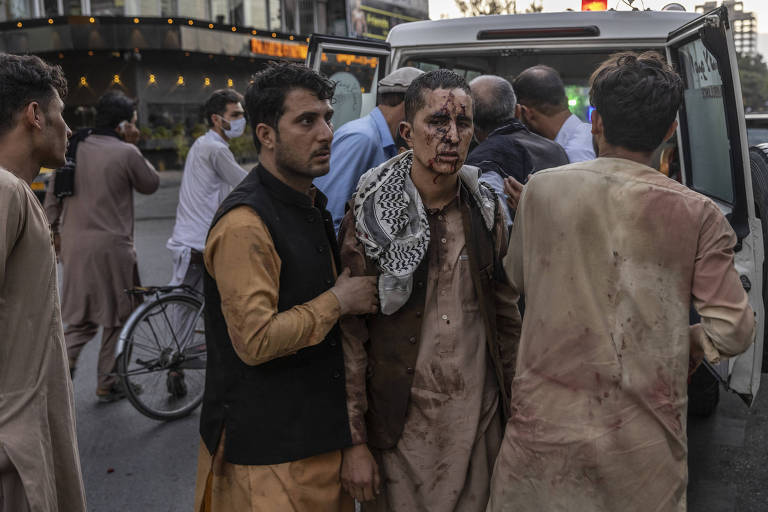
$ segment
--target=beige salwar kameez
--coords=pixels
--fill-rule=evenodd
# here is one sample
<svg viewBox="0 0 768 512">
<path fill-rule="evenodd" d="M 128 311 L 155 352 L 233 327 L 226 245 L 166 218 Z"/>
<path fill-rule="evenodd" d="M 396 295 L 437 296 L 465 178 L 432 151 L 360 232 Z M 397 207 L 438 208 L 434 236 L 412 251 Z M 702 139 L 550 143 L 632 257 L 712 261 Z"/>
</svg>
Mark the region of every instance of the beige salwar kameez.
<svg viewBox="0 0 768 512">
<path fill-rule="evenodd" d="M 278 297 L 281 262 L 267 227 L 255 211 L 245 205 L 233 209 L 221 218 L 210 232 L 204 255 L 206 268 L 216 281 L 222 298 L 222 309 L 235 352 L 246 364 L 257 365 L 322 342 L 340 316 L 340 306 L 333 292 L 329 290 L 308 302 L 278 314 Z M 223 460 L 224 432 L 216 454 L 211 454 L 201 440 L 199 451 L 194 510 L 200 512 L 248 511 L 253 512 L 352 512 L 355 505 L 350 495 L 341 489 L 341 450 L 275 465 L 236 465 Z"/>
<path fill-rule="evenodd" d="M 72 386 L 69 376 L 61 320 L 53 243 L 45 214 L 28 185 L 9 172 L 0 168 L 0 508 L 3 512 L 44 511 L 80 512 L 86 509 L 76 437 Z"/>
<path fill-rule="evenodd" d="M 484 511 L 487 502 L 490 476 L 502 435 L 498 384 L 488 357 L 484 321 L 471 275 L 461 212 L 458 197 L 443 209 L 428 211 L 430 242 L 427 254 L 428 274 L 419 348 L 405 425 L 401 437 L 393 449 L 374 451 L 381 477 L 381 492 L 375 501 L 363 504 L 363 511 L 454 512 Z M 366 441 L 364 416 L 367 405 L 365 382 L 367 328 L 362 318 L 346 318 L 341 322 L 345 355 L 349 411 L 353 441 L 356 445 Z M 519 327 L 519 315 L 509 289 L 499 284 L 497 302 L 500 334 Z M 365 258 L 362 246 L 357 242 L 348 216 L 344 221 L 347 226 L 342 244 L 342 263 L 354 267 Z M 507 241 L 503 222 L 497 222 L 497 240 Z"/>
<path fill-rule="evenodd" d="M 536 173 L 526 185 L 518 208 L 505 267 L 513 286 L 525 295 L 526 307 L 511 400 L 511 414 L 494 471 L 488 511 L 684 512 L 686 508 L 687 462 L 686 416 L 690 334 L 695 329 L 725 357 L 743 352 L 754 339 L 754 318 L 733 263 L 734 232 L 713 202 L 646 166 L 625 159 L 601 158 Z M 688 328 L 691 302 L 703 319 L 699 327 Z"/>
<path fill-rule="evenodd" d="M 112 136 L 91 135 L 78 145 L 74 195 L 59 203 L 52 194 L 53 186 L 49 186 L 46 201 L 46 209 L 51 223 L 58 222 L 61 235 L 62 291 L 62 317 L 67 326 L 65 335 L 69 358 L 73 366 L 85 344 L 95 336 L 100 325 L 104 328 L 98 364 L 98 389 L 103 392 L 108 391 L 117 378 L 109 375 L 114 371 L 116 345 L 120 330 L 135 306 L 135 300 L 123 291 L 139 284 L 138 269 L 133 241 L 134 229 L 133 190 L 146 194 L 154 193 L 159 188 L 159 175 L 135 145 L 126 143 Z"/>
</svg>

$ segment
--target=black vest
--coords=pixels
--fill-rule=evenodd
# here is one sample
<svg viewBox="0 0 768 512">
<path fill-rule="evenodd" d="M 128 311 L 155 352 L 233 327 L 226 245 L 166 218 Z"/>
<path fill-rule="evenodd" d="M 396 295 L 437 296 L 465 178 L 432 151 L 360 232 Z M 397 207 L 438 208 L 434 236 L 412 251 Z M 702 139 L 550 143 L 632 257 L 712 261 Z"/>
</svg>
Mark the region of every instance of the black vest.
<svg viewBox="0 0 768 512">
<path fill-rule="evenodd" d="M 256 366 L 245 365 L 233 349 L 221 308 L 221 300 L 215 280 L 206 272 L 204 277 L 207 356 L 206 382 L 201 415 L 200 433 L 210 453 L 216 453 L 222 430 L 226 429 L 224 457 L 227 462 L 243 465 L 268 465 L 297 460 L 351 446 L 347 411 L 343 356 L 338 323 L 319 344 Z M 244 204 L 255 210 L 267 227 L 281 261 L 278 307 L 279 313 L 307 302 L 331 288 L 335 282 L 333 264 L 339 260 L 331 216 L 325 208 L 326 198 L 318 191 L 314 206 L 309 197 L 285 185 L 261 166 L 257 166 L 223 202 L 213 220 L 212 227 L 231 209 Z M 244 271 L 248 255 L 243 253 Z"/>
</svg>

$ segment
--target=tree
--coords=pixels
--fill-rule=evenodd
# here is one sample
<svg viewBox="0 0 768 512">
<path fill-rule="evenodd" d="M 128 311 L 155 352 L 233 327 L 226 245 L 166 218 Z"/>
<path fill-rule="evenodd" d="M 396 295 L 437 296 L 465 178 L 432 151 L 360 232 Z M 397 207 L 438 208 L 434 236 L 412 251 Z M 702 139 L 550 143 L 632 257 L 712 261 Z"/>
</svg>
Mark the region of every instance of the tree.
<svg viewBox="0 0 768 512">
<path fill-rule="evenodd" d="M 499 14 L 514 14 L 518 13 L 516 0 L 455 0 L 457 6 L 464 16 L 488 15 Z M 543 9 L 542 0 L 531 0 L 529 5 L 524 12 L 529 13 L 533 13 L 542 12 Z"/>
<path fill-rule="evenodd" d="M 768 110 L 768 65 L 763 61 L 763 57 L 759 53 L 753 56 L 747 55 L 738 55 L 738 61 L 739 75 L 741 84 L 744 107 L 747 112 L 762 112 Z"/>
<path fill-rule="evenodd" d="M 516 0 L 454 0 L 457 6 L 464 16 L 490 15 L 495 14 L 512 14 L 516 12 Z"/>
<path fill-rule="evenodd" d="M 535 13 L 542 12 L 543 8 L 542 0 L 531 0 L 530 6 L 524 11 L 527 13 Z"/>
</svg>

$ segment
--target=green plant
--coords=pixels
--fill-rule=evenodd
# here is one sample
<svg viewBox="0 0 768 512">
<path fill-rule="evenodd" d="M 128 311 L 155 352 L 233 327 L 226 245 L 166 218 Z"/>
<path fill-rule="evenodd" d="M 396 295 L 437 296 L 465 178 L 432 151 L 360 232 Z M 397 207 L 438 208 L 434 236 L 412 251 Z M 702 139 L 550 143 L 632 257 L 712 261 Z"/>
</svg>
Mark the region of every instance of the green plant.
<svg viewBox="0 0 768 512">
<path fill-rule="evenodd" d="M 248 132 L 240 137 L 230 140 L 230 147 L 236 159 L 241 162 L 246 161 L 255 161 L 259 158 L 250 132 Z"/>
</svg>

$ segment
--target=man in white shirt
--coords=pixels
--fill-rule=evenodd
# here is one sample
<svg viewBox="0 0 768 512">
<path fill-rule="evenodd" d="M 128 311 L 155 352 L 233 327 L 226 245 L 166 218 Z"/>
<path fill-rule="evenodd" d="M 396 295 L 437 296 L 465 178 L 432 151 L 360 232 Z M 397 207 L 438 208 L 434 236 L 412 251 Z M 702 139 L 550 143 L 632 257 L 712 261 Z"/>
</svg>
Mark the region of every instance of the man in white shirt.
<svg viewBox="0 0 768 512">
<path fill-rule="evenodd" d="M 179 201 L 173 233 L 167 244 L 173 255 L 174 264 L 172 285 L 187 284 L 202 292 L 203 261 L 202 255 L 208 230 L 214 215 L 220 204 L 237 184 L 248 174 L 236 161 L 229 147 L 229 140 L 243 135 L 246 123 L 242 102 L 242 95 L 231 89 L 222 89 L 213 92 L 204 105 L 204 114 L 210 130 L 194 142 L 186 159 L 179 195 Z"/>
<path fill-rule="evenodd" d="M 549 66 L 537 65 L 522 71 L 513 82 L 513 87 L 518 99 L 516 117 L 524 122 L 530 130 L 560 144 L 564 149 L 571 163 L 596 159 L 590 124 L 582 122 L 578 117 L 570 112 L 563 82 L 558 72 Z"/>
</svg>

